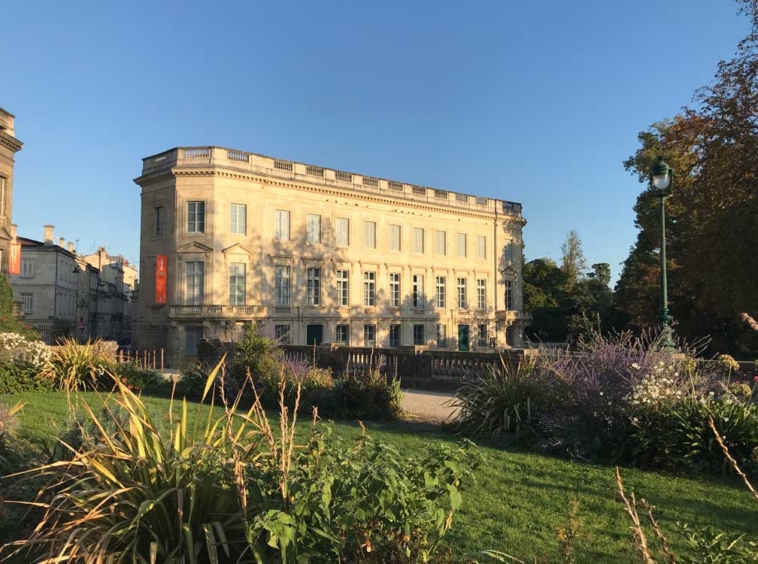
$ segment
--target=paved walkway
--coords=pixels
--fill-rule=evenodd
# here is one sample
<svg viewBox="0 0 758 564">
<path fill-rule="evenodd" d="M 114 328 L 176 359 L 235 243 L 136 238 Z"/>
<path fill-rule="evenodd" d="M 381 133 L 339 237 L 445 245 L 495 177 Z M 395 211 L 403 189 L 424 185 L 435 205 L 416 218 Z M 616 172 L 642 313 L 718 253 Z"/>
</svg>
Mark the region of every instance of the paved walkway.
<svg viewBox="0 0 758 564">
<path fill-rule="evenodd" d="M 454 396 L 450 393 L 415 390 L 403 390 L 404 394 L 401 404 L 402 409 L 404 410 L 410 419 L 439 423 L 447 420 L 457 414 L 458 409 L 451 406 L 447 405 Z"/>
</svg>

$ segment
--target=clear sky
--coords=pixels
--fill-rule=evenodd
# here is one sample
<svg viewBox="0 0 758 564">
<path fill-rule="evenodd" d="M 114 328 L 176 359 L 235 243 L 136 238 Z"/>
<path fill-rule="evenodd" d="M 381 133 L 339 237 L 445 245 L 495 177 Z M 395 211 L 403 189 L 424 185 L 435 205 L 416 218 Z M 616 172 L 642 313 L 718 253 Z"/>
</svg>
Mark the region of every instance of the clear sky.
<svg viewBox="0 0 758 564">
<path fill-rule="evenodd" d="M 0 106 L 16 115 L 16 134 L 26 145 L 17 155 L 13 217 L 21 235 L 41 239 L 44 223 L 56 225 L 55 236 L 78 242 L 80 253 L 101 245 L 136 262 L 139 254 L 139 189 L 131 180 L 140 175 L 142 158 L 176 146 L 218 145 L 408 182 L 522 202 L 528 223 L 524 233 L 527 259 L 560 256 L 560 246 L 570 228 L 579 230 L 588 264 L 609 261 L 615 279 L 636 235 L 631 208 L 642 186 L 623 169 L 622 161 L 637 149 L 637 133 L 689 103 L 696 88 L 711 81 L 719 60 L 730 58 L 749 27 L 732 0 L 543 1 L 355 0 L 204 1 L 6 0 L 0 4 L 4 53 L 0 70 Z"/>
</svg>

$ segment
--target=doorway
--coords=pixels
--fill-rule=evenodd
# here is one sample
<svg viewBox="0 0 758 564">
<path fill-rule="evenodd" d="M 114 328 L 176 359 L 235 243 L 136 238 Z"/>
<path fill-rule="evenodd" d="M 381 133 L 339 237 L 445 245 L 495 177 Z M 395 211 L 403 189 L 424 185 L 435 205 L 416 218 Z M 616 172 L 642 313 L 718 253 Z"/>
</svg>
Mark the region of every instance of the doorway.
<svg viewBox="0 0 758 564">
<path fill-rule="evenodd" d="M 458 351 L 469 351 L 469 325 L 458 325 Z"/>
<path fill-rule="evenodd" d="M 323 340 L 323 325 L 307 325 L 306 332 L 306 345 L 311 346 L 316 345 L 320 345 Z"/>
</svg>

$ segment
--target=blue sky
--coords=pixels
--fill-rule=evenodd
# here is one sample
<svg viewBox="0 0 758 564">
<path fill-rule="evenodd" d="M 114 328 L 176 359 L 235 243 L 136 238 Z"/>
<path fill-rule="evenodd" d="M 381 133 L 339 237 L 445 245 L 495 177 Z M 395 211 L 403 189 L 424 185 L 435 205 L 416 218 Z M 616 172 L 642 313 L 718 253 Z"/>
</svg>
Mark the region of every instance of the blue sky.
<svg viewBox="0 0 758 564">
<path fill-rule="evenodd" d="M 139 254 L 139 189 L 131 180 L 140 175 L 142 158 L 175 146 L 218 145 L 413 183 L 522 202 L 528 223 L 524 233 L 527 258 L 560 257 L 560 245 L 570 229 L 578 229 L 588 263 L 610 262 L 615 279 L 636 235 L 631 208 L 642 186 L 623 169 L 622 161 L 637 149 L 637 133 L 689 103 L 696 88 L 711 81 L 719 60 L 730 58 L 749 27 L 732 0 L 639 0 L 631 3 L 594 0 L 519 2 L 512 0 L 453 2 L 436 0 L 364 2 L 346 1 L 160 1 L 10 0 L 2 6 L 5 47 L 0 82 L 0 106 L 16 115 L 16 133 L 26 146 L 17 156 L 13 216 L 21 235 L 40 238 L 45 222 L 56 225 L 55 236 L 78 241 L 78 251 L 87 253 L 99 244 L 136 262 Z"/>
</svg>

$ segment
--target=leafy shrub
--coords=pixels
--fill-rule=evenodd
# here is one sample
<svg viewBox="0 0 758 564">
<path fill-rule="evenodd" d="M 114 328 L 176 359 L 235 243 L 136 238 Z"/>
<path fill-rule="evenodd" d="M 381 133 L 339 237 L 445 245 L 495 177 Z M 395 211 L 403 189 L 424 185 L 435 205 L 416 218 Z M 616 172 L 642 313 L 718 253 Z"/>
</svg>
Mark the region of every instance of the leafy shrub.
<svg viewBox="0 0 758 564">
<path fill-rule="evenodd" d="M 17 553 L 36 550 L 44 559 L 84 562 L 139 562 L 232 563 L 250 551 L 258 562 L 412 562 L 429 560 L 449 527 L 478 458 L 469 445 L 442 448 L 404 461 L 395 449 L 361 436 L 351 444 L 333 436 L 330 428 L 312 427 L 306 448 L 295 446 L 295 419 L 289 420 L 284 400 L 286 383 L 280 387 L 281 415 L 276 436 L 259 401 L 246 412 L 238 411 L 239 396 L 219 417 L 199 409 L 194 422 L 188 420 L 186 401 L 169 437 L 164 437 L 141 399 L 116 379 L 116 392 L 98 415 L 85 404 L 95 435 L 82 440 L 71 461 L 45 465 L 32 472 L 49 480 L 43 491 L 55 493 L 40 498 L 45 514 L 29 537 L 5 547 Z M 208 375 L 202 398 L 214 393 L 218 367 Z"/>
<path fill-rule="evenodd" d="M 38 370 L 31 364 L 21 361 L 0 361 L 0 394 L 7 394 L 28 392 L 47 391 L 51 389 L 51 385 L 47 382 L 39 379 L 36 377 Z"/>
<path fill-rule="evenodd" d="M 129 388 L 136 392 L 148 395 L 163 396 L 168 397 L 171 393 L 173 387 L 171 382 L 162 374 L 157 370 L 144 369 L 136 362 L 132 361 L 123 363 L 117 365 L 115 375 Z M 200 399 L 200 394 L 198 394 L 196 399 Z"/>
<path fill-rule="evenodd" d="M 115 358 L 107 354 L 103 342 L 99 340 L 80 345 L 75 339 L 70 337 L 63 340 L 60 345 L 52 348 L 51 355 L 38 375 L 40 379 L 50 384 L 53 388 L 68 391 L 73 391 L 87 389 L 96 389 L 104 382 L 109 382 L 109 378 L 105 377 L 106 373 L 115 373 Z"/>
<path fill-rule="evenodd" d="M 16 464 L 18 460 L 18 450 L 15 441 L 15 432 L 17 428 L 16 414 L 24 407 L 22 403 L 10 408 L 0 403 L 0 476 L 9 472 Z"/>
<path fill-rule="evenodd" d="M 377 370 L 372 370 L 366 375 L 348 375 L 336 380 L 332 391 L 334 410 L 333 417 L 373 420 L 397 418 L 402 412 L 401 406 L 402 394 L 400 387 L 400 381 L 396 378 L 382 374 Z"/>
</svg>

